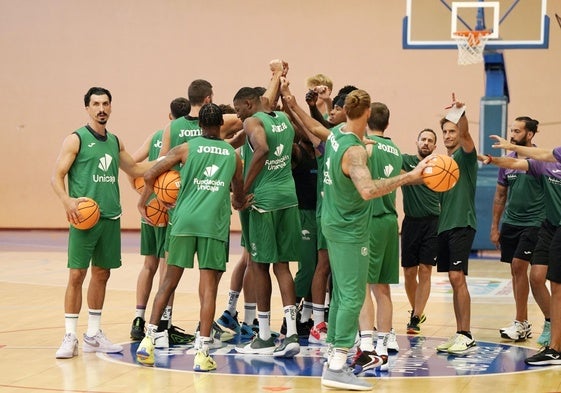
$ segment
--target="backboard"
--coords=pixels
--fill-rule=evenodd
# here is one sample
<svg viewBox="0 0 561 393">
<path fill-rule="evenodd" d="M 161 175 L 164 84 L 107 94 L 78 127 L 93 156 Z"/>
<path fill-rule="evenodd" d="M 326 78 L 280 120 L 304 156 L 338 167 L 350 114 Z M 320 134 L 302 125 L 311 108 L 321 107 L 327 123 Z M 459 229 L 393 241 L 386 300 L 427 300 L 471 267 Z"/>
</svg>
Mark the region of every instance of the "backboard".
<svg viewBox="0 0 561 393">
<path fill-rule="evenodd" d="M 546 14 L 547 6 L 547 0 L 437 0 L 406 0 L 406 15 L 403 21 L 403 49 L 457 49 L 456 43 L 452 38 L 452 33 L 456 31 L 477 30 L 490 30 L 491 34 L 485 50 L 510 49 L 531 49 L 548 48 L 549 40 L 549 18 Z"/>
</svg>

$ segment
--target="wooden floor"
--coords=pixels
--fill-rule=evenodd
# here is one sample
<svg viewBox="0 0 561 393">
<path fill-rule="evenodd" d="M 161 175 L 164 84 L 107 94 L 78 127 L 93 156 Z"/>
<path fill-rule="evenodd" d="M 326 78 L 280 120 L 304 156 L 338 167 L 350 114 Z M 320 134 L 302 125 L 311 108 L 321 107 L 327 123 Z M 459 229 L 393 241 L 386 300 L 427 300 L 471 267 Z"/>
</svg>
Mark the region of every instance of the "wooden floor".
<svg viewBox="0 0 561 393">
<path fill-rule="evenodd" d="M 312 392 L 321 390 L 319 377 L 272 376 L 264 375 L 254 376 L 180 372 L 109 361 L 107 357 L 81 353 L 78 357 L 67 360 L 57 360 L 54 356 L 64 334 L 63 299 L 67 275 L 66 262 L 66 231 L 0 231 L 0 392 L 217 392 Z M 547 367 L 522 372 L 484 376 L 421 377 L 395 378 L 369 378 L 376 392 L 438 393 L 443 392 L 559 392 L 561 388 L 561 367 Z M 138 232 L 123 233 L 123 267 L 113 272 L 109 285 L 102 320 L 102 328 L 114 342 L 124 343 L 129 341 L 130 324 L 134 316 L 136 278 L 143 260 L 138 254 Z M 510 323 L 514 312 L 512 296 L 480 296 L 472 291 L 472 330 L 477 340 L 502 344 L 497 329 Z M 176 295 L 173 319 L 175 324 L 190 330 L 194 328 L 198 319 L 197 271 L 186 273 Z M 448 337 L 454 332 L 455 326 L 450 296 L 436 295 L 430 299 L 426 312 L 428 320 L 422 327 L 425 337 Z M 506 280 L 510 277 L 508 267 L 489 255 L 488 259 L 476 258 L 470 262 L 470 278 L 494 278 Z M 399 334 L 404 334 L 409 307 L 402 288 L 397 286 L 393 289 L 394 309 L 394 326 Z M 535 303 L 530 300 L 530 320 L 534 326 L 534 338 L 516 345 L 537 349 L 535 339 L 541 331 L 542 319 Z M 273 286 L 272 326 L 281 326 L 280 299 L 277 287 Z M 217 311 L 221 312 L 225 305 L 229 279 L 227 271 L 220 285 Z M 85 331 L 87 322 L 87 308 L 84 304 L 79 321 L 79 332 Z M 231 260 L 236 261 L 239 255 L 239 247 L 233 247 Z M 444 280 L 442 275 L 434 274 L 435 282 Z M 435 293 L 439 290 L 433 282 Z M 235 235 L 232 243 L 237 244 Z"/>
</svg>

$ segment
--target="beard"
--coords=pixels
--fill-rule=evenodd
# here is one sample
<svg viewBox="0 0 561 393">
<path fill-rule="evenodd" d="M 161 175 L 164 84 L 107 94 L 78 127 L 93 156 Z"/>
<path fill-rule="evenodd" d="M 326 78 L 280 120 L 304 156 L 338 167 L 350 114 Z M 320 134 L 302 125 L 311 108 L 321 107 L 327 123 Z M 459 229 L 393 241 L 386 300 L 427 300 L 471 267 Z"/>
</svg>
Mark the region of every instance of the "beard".
<svg viewBox="0 0 561 393">
<path fill-rule="evenodd" d="M 527 144 L 527 138 L 525 135 L 521 140 L 517 141 L 512 138 L 511 138 L 510 142 L 516 145 L 521 146 L 526 146 Z"/>
</svg>

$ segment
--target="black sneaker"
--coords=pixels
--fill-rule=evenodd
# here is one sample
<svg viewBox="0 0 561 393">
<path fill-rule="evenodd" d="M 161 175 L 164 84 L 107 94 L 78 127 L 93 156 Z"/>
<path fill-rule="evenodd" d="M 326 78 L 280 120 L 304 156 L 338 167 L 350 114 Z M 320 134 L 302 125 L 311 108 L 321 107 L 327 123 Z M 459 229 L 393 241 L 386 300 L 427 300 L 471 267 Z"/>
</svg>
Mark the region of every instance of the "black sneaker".
<svg viewBox="0 0 561 393">
<path fill-rule="evenodd" d="M 561 365 L 561 353 L 553 349 L 548 347 L 544 347 L 544 349 L 529 358 L 525 359 L 525 363 L 531 365 L 541 366 L 550 365 Z"/>
<path fill-rule="evenodd" d="M 350 367 L 355 375 L 362 373 L 368 370 L 375 369 L 383 364 L 383 358 L 376 353 L 376 351 L 359 351 L 355 357 Z"/>
<path fill-rule="evenodd" d="M 145 336 L 144 330 L 145 328 L 145 323 L 144 319 L 140 317 L 136 317 L 133 321 L 130 333 L 130 338 L 134 341 L 141 341 Z"/>
<path fill-rule="evenodd" d="M 300 322 L 300 315 L 298 312 L 297 317 L 296 324 L 298 336 L 304 338 L 308 338 L 310 333 L 311 328 L 315 325 L 312 319 L 310 319 L 306 322 Z M 283 318 L 283 322 L 280 331 L 281 334 L 286 336 L 287 330 L 286 322 L 286 318 Z"/>
<path fill-rule="evenodd" d="M 185 330 L 173 325 L 168 329 L 169 346 L 178 345 L 186 345 L 191 343 L 195 340 L 195 336 L 184 332 Z"/>
<path fill-rule="evenodd" d="M 407 325 L 407 334 L 419 334 L 420 332 L 420 317 L 415 315 L 411 316 L 410 321 Z"/>
</svg>

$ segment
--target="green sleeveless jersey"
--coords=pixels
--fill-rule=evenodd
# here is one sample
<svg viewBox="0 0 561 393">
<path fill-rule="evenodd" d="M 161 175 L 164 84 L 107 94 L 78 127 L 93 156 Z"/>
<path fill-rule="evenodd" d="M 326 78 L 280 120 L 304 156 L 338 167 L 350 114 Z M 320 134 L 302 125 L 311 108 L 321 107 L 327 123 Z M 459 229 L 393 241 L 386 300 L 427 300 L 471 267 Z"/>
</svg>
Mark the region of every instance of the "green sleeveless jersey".
<svg viewBox="0 0 561 393">
<path fill-rule="evenodd" d="M 337 137 L 331 132 L 326 145 L 326 157 L 324 175 L 324 197 L 322 207 L 321 221 L 322 229 L 327 240 L 352 243 L 360 243 L 368 240 L 369 236 L 368 228 L 371 217 L 370 201 L 365 201 L 360 195 L 351 179 L 342 172 L 342 159 L 345 152 L 352 146 L 360 146 L 364 149 L 364 145 L 354 133 L 342 131 Z"/>
<path fill-rule="evenodd" d="M 451 155 L 458 165 L 460 174 L 458 181 L 452 189 L 446 192 L 440 193 L 441 213 L 439 219 L 438 233 L 455 228 L 466 227 L 468 226 L 477 230 L 475 203 L 475 196 L 478 166 L 477 161 L 477 153 L 475 147 L 471 153 L 465 153 L 461 146 Z"/>
<path fill-rule="evenodd" d="M 260 211 L 274 211 L 298 205 L 291 165 L 292 146 L 294 138 L 294 129 L 285 113 L 276 111 L 271 113 L 258 112 L 252 115 L 263 123 L 266 135 L 269 152 L 264 166 L 252 184 L 250 192 L 254 194 L 254 200 L 253 207 Z M 244 177 L 246 176 L 254 153 L 247 138 L 244 148 Z"/>
<path fill-rule="evenodd" d="M 170 127 L 170 149 L 194 138 L 198 137 L 202 135 L 202 131 L 199 125 L 199 120 L 197 117 L 185 116 L 172 120 Z M 177 165 L 172 169 L 179 170 L 180 166 L 181 165 Z"/>
<path fill-rule="evenodd" d="M 440 212 L 440 203 L 438 193 L 430 189 L 424 184 L 420 184 L 416 185 L 403 185 L 401 188 L 403 196 L 403 207 L 405 216 L 419 218 L 433 216 L 439 216 Z M 405 171 L 408 172 L 414 169 L 420 161 L 417 155 L 402 154 L 403 163 L 401 168 Z"/>
<path fill-rule="evenodd" d="M 325 156 L 326 142 L 322 141 L 320 145 L 323 152 L 322 154 L 316 157 L 318 168 L 317 193 L 316 216 L 318 219 L 321 215 L 323 196 L 324 173 L 326 173 L 325 162 Z M 346 123 L 340 123 L 330 129 L 332 134 L 334 134 L 335 138 L 340 134 L 340 130 Z"/>
<path fill-rule="evenodd" d="M 236 155 L 232 146 L 223 140 L 201 137 L 192 139 L 188 143 L 189 148 L 187 160 L 180 170 L 182 184 L 172 218 L 171 236 L 194 236 L 211 238 L 227 242 L 229 233 L 231 212 L 230 203 L 230 184 L 236 168 Z"/>
<path fill-rule="evenodd" d="M 94 199 L 99 205 L 101 218 L 115 219 L 121 215 L 120 195 L 118 181 L 120 154 L 119 138 L 107 131 L 104 138 L 86 126 L 73 132 L 80 138 L 79 151 L 68 173 L 68 183 L 69 195 L 74 198 L 81 197 L 88 197 Z"/>
<path fill-rule="evenodd" d="M 499 168 L 498 177 L 498 183 L 506 187 L 508 191 L 506 204 L 502 219 L 503 223 L 519 226 L 534 226 L 539 227 L 545 218 L 544 201 L 544 190 L 540 179 L 530 175 L 525 171 L 503 168 Z M 509 152 L 508 157 L 518 158 L 518 155 L 514 152 Z"/>
<path fill-rule="evenodd" d="M 372 145 L 372 153 L 368 160 L 368 165 L 373 179 L 381 179 L 394 177 L 399 175 L 401 171 L 402 163 L 401 153 L 399 149 L 390 138 L 374 135 L 367 135 L 367 138 L 376 141 L 376 145 Z M 390 214 L 397 216 L 396 203 L 396 190 L 395 190 L 381 197 L 372 199 L 372 217 Z"/>
<path fill-rule="evenodd" d="M 163 130 L 158 130 L 160 131 L 155 132 L 151 140 L 151 144 L 149 148 L 148 159 L 150 161 L 156 160 L 159 156 L 160 151 L 162 146 L 162 140 Z"/>
</svg>

